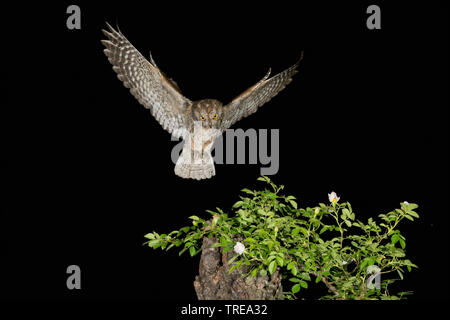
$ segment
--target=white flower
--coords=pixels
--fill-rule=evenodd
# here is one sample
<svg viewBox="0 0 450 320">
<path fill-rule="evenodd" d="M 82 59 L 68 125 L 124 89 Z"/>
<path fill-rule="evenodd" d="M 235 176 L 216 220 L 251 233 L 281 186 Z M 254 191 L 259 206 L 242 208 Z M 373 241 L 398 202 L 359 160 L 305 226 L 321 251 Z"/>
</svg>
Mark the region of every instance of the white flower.
<svg viewBox="0 0 450 320">
<path fill-rule="evenodd" d="M 319 207 L 316 207 L 314 213 L 315 211 L 316 216 L 318 214 L 320 210 Z"/>
<path fill-rule="evenodd" d="M 405 201 L 404 202 L 405 205 L 409 205 L 409 202 Z"/>
<path fill-rule="evenodd" d="M 242 242 L 237 242 L 235 246 L 234 247 L 234 252 L 238 253 L 240 255 L 244 252 L 245 248 L 244 244 L 240 243 Z"/>
<path fill-rule="evenodd" d="M 328 197 L 330 202 L 333 203 L 337 203 L 339 201 L 340 197 L 338 197 L 336 193 L 334 191 L 330 193 L 329 192 Z"/>
</svg>

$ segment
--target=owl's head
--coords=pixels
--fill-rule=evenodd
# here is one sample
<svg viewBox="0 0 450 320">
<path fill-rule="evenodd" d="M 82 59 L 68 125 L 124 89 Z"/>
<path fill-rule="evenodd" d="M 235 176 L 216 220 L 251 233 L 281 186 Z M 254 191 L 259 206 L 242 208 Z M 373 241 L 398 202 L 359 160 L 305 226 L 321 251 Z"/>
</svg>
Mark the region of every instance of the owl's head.
<svg viewBox="0 0 450 320">
<path fill-rule="evenodd" d="M 194 121 L 201 121 L 203 128 L 219 128 L 222 119 L 223 107 L 221 102 L 217 100 L 211 99 L 203 99 L 205 100 L 200 100 L 193 103 L 192 110 L 192 117 Z"/>
</svg>

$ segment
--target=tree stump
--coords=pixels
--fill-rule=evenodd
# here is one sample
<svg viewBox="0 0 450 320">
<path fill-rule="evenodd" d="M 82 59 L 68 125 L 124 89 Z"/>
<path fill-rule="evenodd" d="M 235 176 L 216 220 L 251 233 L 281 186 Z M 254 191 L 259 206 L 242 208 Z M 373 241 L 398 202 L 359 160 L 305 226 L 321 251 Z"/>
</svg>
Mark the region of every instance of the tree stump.
<svg viewBox="0 0 450 320">
<path fill-rule="evenodd" d="M 261 276 L 259 273 L 249 281 L 243 275 L 249 271 L 248 266 L 244 265 L 240 268 L 234 270 L 229 274 L 230 265 L 226 262 L 235 255 L 233 250 L 223 253 L 222 247 L 212 248 L 210 246 L 218 241 L 214 237 L 210 238 L 203 238 L 202 253 L 199 266 L 199 275 L 197 275 L 194 282 L 194 286 L 199 300 L 273 300 L 282 298 L 282 292 L 281 277 L 277 269 L 271 276 Z"/>
</svg>

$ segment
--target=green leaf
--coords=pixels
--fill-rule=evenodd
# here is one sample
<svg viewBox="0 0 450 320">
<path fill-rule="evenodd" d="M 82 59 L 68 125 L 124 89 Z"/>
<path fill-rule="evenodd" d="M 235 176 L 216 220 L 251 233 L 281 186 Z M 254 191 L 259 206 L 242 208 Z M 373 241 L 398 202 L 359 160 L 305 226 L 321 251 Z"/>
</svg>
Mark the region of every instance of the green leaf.
<svg viewBox="0 0 450 320">
<path fill-rule="evenodd" d="M 188 218 L 194 220 L 198 220 L 201 219 L 197 216 L 193 215 Z"/>
<path fill-rule="evenodd" d="M 405 255 L 404 251 L 401 249 L 397 248 L 393 248 L 389 253 L 391 256 L 396 257 L 404 257 Z"/>
<path fill-rule="evenodd" d="M 347 220 L 345 220 L 344 223 L 349 227 L 353 226 L 352 225 L 351 221 Z"/>
<path fill-rule="evenodd" d="M 150 241 L 149 240 L 148 245 L 149 247 L 153 247 L 158 244 L 159 244 L 161 240 L 159 239 L 155 239 Z"/>
<path fill-rule="evenodd" d="M 276 269 L 277 265 L 276 261 L 274 259 L 269 265 L 268 269 L 271 275 L 272 274 L 273 274 Z"/>
<path fill-rule="evenodd" d="M 260 272 L 261 277 L 262 276 L 266 276 L 267 274 L 267 270 L 265 269 L 261 269 Z"/>
<path fill-rule="evenodd" d="M 188 226 L 181 228 L 180 231 L 186 233 L 190 230 L 190 227 Z"/>
<path fill-rule="evenodd" d="M 149 233 L 147 234 L 143 237 L 150 239 L 155 239 L 155 235 L 153 233 Z"/>
<path fill-rule="evenodd" d="M 404 248 L 405 250 L 406 245 L 405 241 L 403 239 L 399 239 L 400 244 L 403 250 Z"/>
<path fill-rule="evenodd" d="M 294 294 L 300 291 L 300 284 L 295 284 L 292 288 L 291 290 L 293 294 Z"/>
<path fill-rule="evenodd" d="M 292 231 L 292 235 L 293 237 L 297 236 L 300 231 L 304 234 L 305 237 L 309 236 L 308 235 L 308 230 L 306 228 L 302 227 L 298 227 L 296 228 Z"/>
<path fill-rule="evenodd" d="M 291 272 L 295 277 L 297 275 L 298 271 L 298 270 L 296 266 L 294 266 L 291 271 Z"/>
<path fill-rule="evenodd" d="M 293 263 L 292 261 L 288 263 L 287 266 L 287 270 L 291 270 L 294 266 L 294 261 Z"/>
<path fill-rule="evenodd" d="M 405 265 L 406 265 L 409 272 L 411 272 L 412 268 L 411 270 L 412 267 L 417 268 L 418 268 L 417 265 L 413 264 L 409 259 L 406 259 L 403 261 Z"/>
<path fill-rule="evenodd" d="M 399 270 L 401 269 L 397 269 L 397 273 L 399 274 L 401 280 L 403 280 L 403 273 Z"/>
<path fill-rule="evenodd" d="M 232 248 L 233 250 L 233 246 L 229 246 L 231 247 L 227 247 L 223 249 L 223 253 L 225 253 L 231 250 Z"/>
<path fill-rule="evenodd" d="M 302 272 L 300 276 L 302 279 L 309 281 L 311 281 L 311 279 L 309 273 L 305 272 Z"/>
<path fill-rule="evenodd" d="M 293 277 L 288 280 L 295 283 L 297 283 L 301 280 L 300 279 Z"/>
<path fill-rule="evenodd" d="M 189 247 L 189 251 L 191 256 L 194 256 L 196 252 L 195 248 L 196 247 L 193 246 Z"/>
<path fill-rule="evenodd" d="M 393 234 L 395 235 L 392 235 L 391 239 L 391 243 L 394 244 L 395 244 L 400 240 L 400 236 L 397 234 Z"/>
<path fill-rule="evenodd" d="M 308 230 L 306 228 L 302 227 L 299 228 L 300 230 L 304 235 L 306 238 L 308 235 Z"/>
<path fill-rule="evenodd" d="M 244 202 L 242 201 L 237 201 L 232 207 L 232 208 L 236 208 L 241 207 Z"/>
<path fill-rule="evenodd" d="M 326 225 L 322 227 L 319 233 L 320 234 L 321 234 L 326 231 L 330 229 L 330 228 L 331 227 Z"/>
<path fill-rule="evenodd" d="M 267 197 L 271 199 L 275 199 L 277 197 L 276 194 L 272 193 L 270 193 L 266 194 Z"/>
<path fill-rule="evenodd" d="M 345 220 L 345 217 L 349 217 L 350 215 L 350 211 L 348 209 L 344 208 L 343 210 L 342 208 L 342 212 Z"/>
<path fill-rule="evenodd" d="M 297 203 L 293 200 L 289 200 L 289 202 L 292 206 L 293 207 L 295 208 L 293 209 L 297 209 Z"/>
<path fill-rule="evenodd" d="M 246 188 L 245 188 L 241 190 L 243 192 L 254 195 L 254 191 L 252 191 Z"/>
<path fill-rule="evenodd" d="M 244 240 L 250 244 L 257 242 L 256 241 L 256 240 L 250 237 L 248 237 Z"/>
<path fill-rule="evenodd" d="M 408 209 L 407 213 L 412 216 L 416 218 L 419 218 L 419 216 L 415 211 L 409 210 Z"/>
<path fill-rule="evenodd" d="M 362 262 L 360 266 L 360 270 L 362 270 L 367 266 L 373 265 L 375 261 L 375 258 L 373 257 L 366 257 Z"/>
<path fill-rule="evenodd" d="M 304 288 L 308 288 L 308 285 L 306 281 L 300 280 L 299 285 L 300 283 L 300 286 Z"/>
<path fill-rule="evenodd" d="M 279 257 L 276 257 L 277 264 L 282 267 L 283 267 L 284 263 L 284 262 L 283 258 L 278 256 Z"/>
</svg>

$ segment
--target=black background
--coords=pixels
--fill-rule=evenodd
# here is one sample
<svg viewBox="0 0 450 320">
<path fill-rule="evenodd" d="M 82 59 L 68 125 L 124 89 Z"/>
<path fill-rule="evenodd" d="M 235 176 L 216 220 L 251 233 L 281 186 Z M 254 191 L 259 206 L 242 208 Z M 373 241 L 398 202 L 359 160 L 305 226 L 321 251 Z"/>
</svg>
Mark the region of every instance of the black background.
<svg viewBox="0 0 450 320">
<path fill-rule="evenodd" d="M 447 10 L 440 4 L 402 2 L 396 5 L 379 3 L 382 13 L 382 30 L 367 30 L 366 25 L 368 3 L 352 2 L 341 3 L 291 4 L 277 1 L 271 4 L 225 2 L 165 4 L 124 1 L 120 4 L 77 2 L 50 4 L 22 4 L 4 9 L 4 34 L 8 85 L 6 115 L 3 119 L 6 142 L 5 190 L 0 227 L 2 277 L 1 296 L 12 299 L 196 299 L 192 282 L 197 273 L 198 257 L 178 256 L 177 251 L 161 252 L 142 246 L 145 234 L 152 231 L 163 233 L 186 225 L 191 214 L 208 216 L 204 210 L 219 207 L 227 211 L 238 198 L 240 188 L 257 188 L 260 165 L 216 165 L 216 176 L 206 181 L 183 180 L 174 174 L 170 154 L 175 142 L 121 84 L 103 53 L 101 30 L 107 21 L 118 25 L 127 38 L 147 57 L 150 49 L 159 67 L 178 82 L 185 96 L 191 99 L 214 98 L 227 102 L 261 78 L 270 66 L 275 74 L 293 64 L 304 49 L 304 59 L 293 82 L 255 114 L 239 122 L 233 128 L 280 129 L 280 169 L 272 180 L 286 186 L 287 193 L 295 195 L 303 207 L 327 201 L 327 192 L 336 191 L 343 201 L 350 201 L 359 218 L 366 219 L 391 210 L 404 201 L 418 203 L 421 217 L 416 223 L 407 221 L 400 227 L 407 239 L 407 256 L 421 268 L 408 274 L 398 288 L 416 292 L 410 299 L 435 299 L 448 297 L 448 278 L 438 274 L 448 272 L 448 53 Z M 82 290 L 66 289 L 66 267 L 72 264 L 80 265 L 82 272 Z M 68 30 L 66 9 L 71 3 L 81 6 L 81 30 Z M 315 299 L 313 290 L 303 297 Z"/>
</svg>

